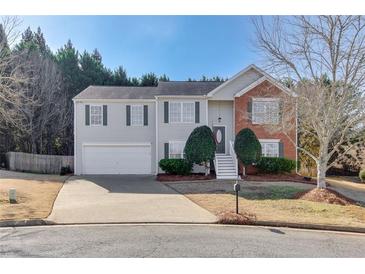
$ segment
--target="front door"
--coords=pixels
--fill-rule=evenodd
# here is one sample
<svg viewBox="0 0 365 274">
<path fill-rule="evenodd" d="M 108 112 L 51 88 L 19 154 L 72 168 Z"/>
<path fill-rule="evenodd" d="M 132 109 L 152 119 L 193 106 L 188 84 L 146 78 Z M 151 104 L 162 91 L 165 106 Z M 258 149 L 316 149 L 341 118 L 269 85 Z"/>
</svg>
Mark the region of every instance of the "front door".
<svg viewBox="0 0 365 274">
<path fill-rule="evenodd" d="M 214 138 L 216 142 L 216 153 L 225 154 L 225 126 L 213 126 L 213 132 Z"/>
</svg>

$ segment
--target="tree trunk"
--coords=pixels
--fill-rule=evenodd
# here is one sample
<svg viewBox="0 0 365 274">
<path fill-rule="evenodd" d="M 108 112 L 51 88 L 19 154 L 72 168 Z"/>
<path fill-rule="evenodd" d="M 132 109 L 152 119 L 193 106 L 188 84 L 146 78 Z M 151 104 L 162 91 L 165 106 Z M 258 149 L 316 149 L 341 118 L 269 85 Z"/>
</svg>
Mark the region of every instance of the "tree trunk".
<svg viewBox="0 0 365 274">
<path fill-rule="evenodd" d="M 208 176 L 210 173 L 210 166 L 209 162 L 206 162 L 205 165 L 205 176 Z"/>
<path fill-rule="evenodd" d="M 242 175 L 245 176 L 246 176 L 246 171 L 245 166 L 242 166 Z"/>
<path fill-rule="evenodd" d="M 326 163 L 323 161 L 319 161 L 317 165 L 317 188 L 321 188 L 322 189 L 326 188 L 326 184 L 325 180 L 326 176 Z"/>
</svg>

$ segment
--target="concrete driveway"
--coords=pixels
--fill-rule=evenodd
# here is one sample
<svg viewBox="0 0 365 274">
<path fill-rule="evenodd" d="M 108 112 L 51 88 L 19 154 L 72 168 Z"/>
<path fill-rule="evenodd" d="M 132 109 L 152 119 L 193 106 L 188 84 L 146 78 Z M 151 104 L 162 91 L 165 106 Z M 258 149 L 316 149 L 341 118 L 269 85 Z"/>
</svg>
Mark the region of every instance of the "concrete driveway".
<svg viewBox="0 0 365 274">
<path fill-rule="evenodd" d="M 72 177 L 65 183 L 58 196 L 48 220 L 59 224 L 82 223 L 121 223 L 138 222 L 142 223 L 147 222 L 200 223 L 211 223 L 216 221 L 216 217 L 206 210 L 200 207 L 185 197 L 166 186 L 156 181 L 154 176 L 144 175 L 101 175 L 95 176 Z"/>
</svg>

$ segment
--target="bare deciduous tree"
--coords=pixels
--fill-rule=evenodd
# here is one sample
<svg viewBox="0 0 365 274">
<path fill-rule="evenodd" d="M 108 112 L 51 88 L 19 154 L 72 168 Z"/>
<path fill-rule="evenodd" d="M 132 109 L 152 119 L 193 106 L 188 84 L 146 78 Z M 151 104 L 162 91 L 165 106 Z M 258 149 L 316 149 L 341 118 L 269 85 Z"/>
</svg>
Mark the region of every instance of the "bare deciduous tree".
<svg viewBox="0 0 365 274">
<path fill-rule="evenodd" d="M 281 111 L 282 118 L 278 126 L 269 125 L 270 130 L 285 132 L 292 130 L 296 125 L 289 122 L 296 114 L 298 118 L 298 134 L 302 132 L 313 136 L 319 145 L 318 153 L 314 154 L 302 147 L 297 147 L 317 163 L 317 185 L 320 189 L 326 187 L 325 181 L 326 171 L 355 146 L 364 141 L 365 115 L 365 100 L 364 95 L 365 73 L 365 20 L 363 16 L 299 16 L 297 17 L 276 17 L 270 20 L 261 17 L 254 20 L 257 37 L 257 46 L 264 53 L 268 68 L 279 76 L 290 80 L 292 89 L 296 96 L 282 98 L 289 107 Z M 294 145 L 296 140 L 292 140 Z"/>
<path fill-rule="evenodd" d="M 13 53 L 10 49 L 10 43 L 16 39 L 18 34 L 17 29 L 19 22 L 18 17 L 2 17 L 2 23 L 0 23 L 0 130 L 7 130 L 8 126 L 20 127 L 22 119 L 20 110 L 22 105 L 25 103 L 32 104 L 29 100 L 28 101 L 19 87 L 27 82 L 27 78 L 23 72 L 28 69 L 28 64 L 20 61 L 21 52 Z"/>
<path fill-rule="evenodd" d="M 62 75 L 56 63 L 48 56 L 44 56 L 38 51 L 29 50 L 25 58 L 31 65 L 28 85 L 24 86 L 25 93 L 28 99 L 33 101 L 33 104 L 23 105 L 22 112 L 25 118 L 23 121 L 25 127 L 27 127 L 27 137 L 29 149 L 32 153 L 41 153 L 52 154 L 55 141 L 64 131 L 70 122 L 70 116 L 68 113 L 71 109 L 66 105 L 68 104 L 67 97 L 62 88 Z"/>
</svg>

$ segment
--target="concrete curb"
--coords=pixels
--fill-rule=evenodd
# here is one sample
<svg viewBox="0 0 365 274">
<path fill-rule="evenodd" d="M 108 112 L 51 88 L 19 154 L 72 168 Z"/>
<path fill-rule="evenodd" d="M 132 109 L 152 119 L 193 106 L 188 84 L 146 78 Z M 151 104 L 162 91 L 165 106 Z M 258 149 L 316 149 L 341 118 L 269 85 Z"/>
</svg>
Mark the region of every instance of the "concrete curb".
<svg viewBox="0 0 365 274">
<path fill-rule="evenodd" d="M 140 225 L 147 224 L 156 224 L 189 225 L 212 225 L 223 226 L 227 224 L 217 224 L 217 222 L 110 222 L 102 223 L 104 222 L 88 223 L 58 223 L 51 221 L 43 219 L 29 219 L 31 220 L 8 221 L 0 221 L 0 227 L 11 227 L 34 226 L 57 225 L 64 225 L 68 226 L 77 225 L 113 225 L 122 224 L 131 225 L 136 224 Z M 365 228 L 328 225 L 307 224 L 299 223 L 276 222 L 266 221 L 256 221 L 248 226 L 254 226 L 277 227 L 290 228 L 316 230 L 326 231 L 349 232 L 360 233 L 365 234 Z M 229 225 L 232 226 L 243 226 L 241 225 Z"/>
<path fill-rule="evenodd" d="M 36 226 L 47 225 L 51 225 L 55 223 L 42 219 L 27 219 L 25 220 L 12 220 L 0 221 L 0 227 L 12 227 L 29 226 Z"/>
<path fill-rule="evenodd" d="M 333 231 L 346 232 L 365 233 L 365 228 L 355 227 L 349 227 L 332 225 L 310 224 L 296 223 L 282 222 L 260 221 L 256 221 L 251 225 L 258 226 L 279 227 L 296 228 L 300 229 L 321 230 Z"/>
</svg>

